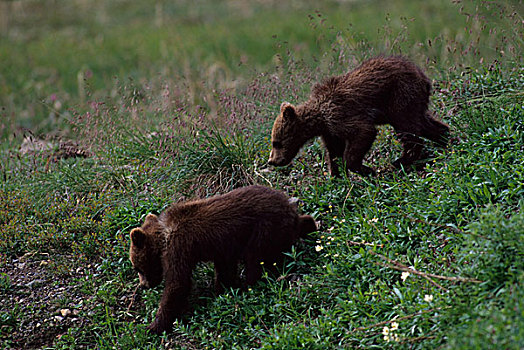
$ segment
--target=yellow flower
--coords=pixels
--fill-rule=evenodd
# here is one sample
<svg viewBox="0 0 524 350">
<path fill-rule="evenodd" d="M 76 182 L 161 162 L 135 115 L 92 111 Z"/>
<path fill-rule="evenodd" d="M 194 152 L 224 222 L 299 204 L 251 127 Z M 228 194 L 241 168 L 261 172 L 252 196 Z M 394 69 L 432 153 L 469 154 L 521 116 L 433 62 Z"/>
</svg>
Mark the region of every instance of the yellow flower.
<svg viewBox="0 0 524 350">
<path fill-rule="evenodd" d="M 405 271 L 406 272 L 402 272 L 401 277 L 402 281 L 405 281 L 408 277 L 410 274 L 409 272 Z"/>
</svg>

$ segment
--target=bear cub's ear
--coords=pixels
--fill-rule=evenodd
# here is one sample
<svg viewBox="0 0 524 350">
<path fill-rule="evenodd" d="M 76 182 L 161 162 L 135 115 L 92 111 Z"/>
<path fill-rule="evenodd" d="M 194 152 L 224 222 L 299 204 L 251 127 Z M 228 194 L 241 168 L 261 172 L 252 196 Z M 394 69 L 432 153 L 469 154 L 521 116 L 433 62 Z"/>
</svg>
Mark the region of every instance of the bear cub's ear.
<svg viewBox="0 0 524 350">
<path fill-rule="evenodd" d="M 296 112 L 295 108 L 292 104 L 287 102 L 283 102 L 281 105 L 280 109 L 282 116 L 283 114 L 284 119 L 292 119 L 296 116 Z"/>
<path fill-rule="evenodd" d="M 139 249 L 143 248 L 145 244 L 146 236 L 144 231 L 140 228 L 136 228 L 132 230 L 131 229 L 130 236 L 131 240 L 134 246 L 135 246 Z"/>
<path fill-rule="evenodd" d="M 155 214 L 149 213 L 151 214 L 147 214 L 145 218 L 145 222 L 147 223 L 148 222 L 158 222 L 158 218 Z"/>
</svg>

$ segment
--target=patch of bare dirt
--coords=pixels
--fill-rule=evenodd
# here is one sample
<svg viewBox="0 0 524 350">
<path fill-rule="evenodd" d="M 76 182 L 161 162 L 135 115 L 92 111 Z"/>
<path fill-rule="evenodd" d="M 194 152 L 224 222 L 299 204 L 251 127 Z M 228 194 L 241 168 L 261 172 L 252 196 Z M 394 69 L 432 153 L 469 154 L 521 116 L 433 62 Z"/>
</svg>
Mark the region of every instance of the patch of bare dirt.
<svg viewBox="0 0 524 350">
<path fill-rule="evenodd" d="M 69 327 L 81 327 L 88 322 L 81 308 L 86 297 L 78 289 L 68 276 L 57 272 L 55 266 L 46 254 L 27 254 L 17 259 L 14 259 L 0 266 L 0 341 L 10 349 L 33 349 L 40 348 L 50 345 L 68 331 Z M 81 276 L 88 271 L 79 270 L 77 275 Z"/>
</svg>

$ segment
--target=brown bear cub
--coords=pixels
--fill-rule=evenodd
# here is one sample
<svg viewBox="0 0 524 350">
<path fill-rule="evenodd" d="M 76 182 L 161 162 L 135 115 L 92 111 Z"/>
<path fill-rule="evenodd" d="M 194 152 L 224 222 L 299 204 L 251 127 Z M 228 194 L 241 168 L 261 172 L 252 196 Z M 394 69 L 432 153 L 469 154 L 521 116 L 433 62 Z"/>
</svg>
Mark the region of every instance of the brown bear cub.
<svg viewBox="0 0 524 350">
<path fill-rule="evenodd" d="M 371 147 L 377 135 L 376 125 L 389 124 L 393 126 L 403 145 L 403 155 L 393 163 L 396 167 L 409 166 L 423 157 L 423 143 L 421 137 L 426 138 L 442 146 L 446 145 L 450 128 L 445 124 L 433 118 L 428 108 L 431 89 L 431 82 L 419 67 L 402 57 L 378 57 L 366 61 L 345 75 L 332 77 L 313 87 L 311 95 L 307 101 L 297 106 L 285 102 L 281 105 L 280 114 L 276 119 L 272 131 L 272 149 L 269 160 L 270 165 L 283 166 L 289 164 L 307 140 L 320 135 L 327 152 L 327 162 L 330 174 L 336 177 L 339 173 L 335 158 L 342 157 L 347 170 L 365 175 L 373 173 L 372 169 L 362 164 L 363 158 Z"/>
<path fill-rule="evenodd" d="M 271 265 L 282 258 L 282 253 L 290 249 L 293 243 L 300 237 L 318 229 L 314 220 L 310 215 L 299 215 L 295 205 L 281 192 L 262 186 L 249 186 L 209 198 L 174 204 L 159 215 L 148 214 L 142 226 L 131 230 L 130 261 L 139 275 L 140 285 L 150 288 L 158 286 L 164 278 L 165 286 L 159 307 L 154 322 L 147 328 L 154 333 L 158 334 L 171 329 L 173 320 L 181 315 L 190 292 L 192 272 L 197 263 L 203 261 L 213 261 L 215 269 L 215 290 L 220 293 L 224 288 L 236 286 L 239 261 L 245 263 L 246 283 L 252 286 L 262 275 L 262 263 Z"/>
</svg>

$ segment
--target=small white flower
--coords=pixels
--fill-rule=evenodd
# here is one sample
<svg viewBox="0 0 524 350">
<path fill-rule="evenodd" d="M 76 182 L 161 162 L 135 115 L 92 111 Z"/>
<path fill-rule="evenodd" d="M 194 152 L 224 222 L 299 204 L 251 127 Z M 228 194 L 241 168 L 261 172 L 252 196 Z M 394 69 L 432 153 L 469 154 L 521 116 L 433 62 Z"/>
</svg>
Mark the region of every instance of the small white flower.
<svg viewBox="0 0 524 350">
<path fill-rule="evenodd" d="M 392 322 L 391 325 L 391 330 L 394 331 L 398 329 L 399 324 L 396 322 Z"/>
<path fill-rule="evenodd" d="M 371 222 L 377 223 L 378 222 L 378 218 L 374 217 L 376 218 L 371 219 Z"/>
<path fill-rule="evenodd" d="M 431 295 L 425 294 L 424 299 L 425 302 L 429 303 L 433 301 L 433 295 Z"/>
<path fill-rule="evenodd" d="M 318 252 L 319 252 L 324 248 L 320 245 L 316 245 L 318 246 L 315 246 L 315 250 Z"/>
<path fill-rule="evenodd" d="M 386 336 L 389 335 L 390 331 L 389 333 L 390 330 L 389 327 L 385 326 L 384 328 L 383 326 L 382 334 Z"/>
<path fill-rule="evenodd" d="M 405 281 L 408 277 L 410 274 L 409 272 L 405 271 L 406 272 L 402 272 L 401 277 L 402 281 Z"/>
<path fill-rule="evenodd" d="M 387 342 L 390 342 L 391 339 L 389 335 L 384 335 L 383 339 Z"/>
</svg>

